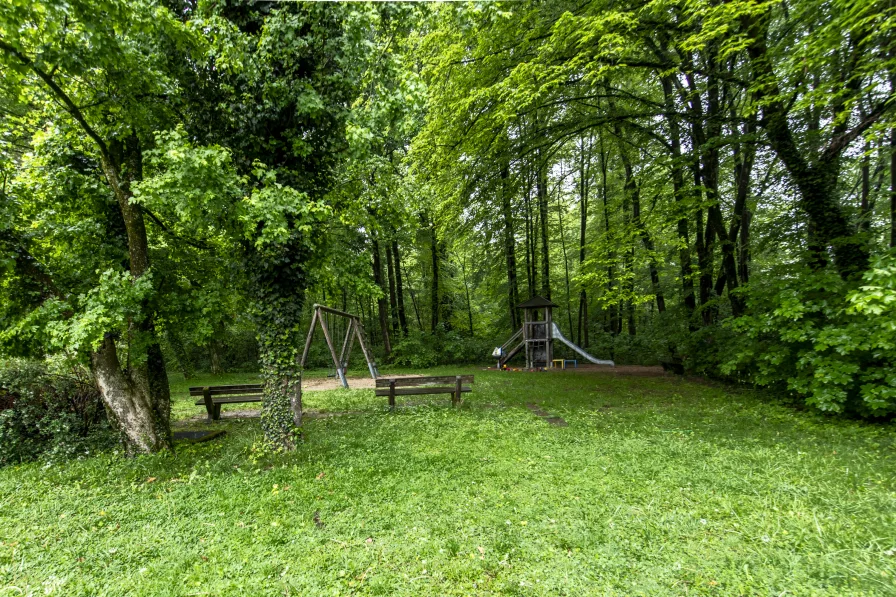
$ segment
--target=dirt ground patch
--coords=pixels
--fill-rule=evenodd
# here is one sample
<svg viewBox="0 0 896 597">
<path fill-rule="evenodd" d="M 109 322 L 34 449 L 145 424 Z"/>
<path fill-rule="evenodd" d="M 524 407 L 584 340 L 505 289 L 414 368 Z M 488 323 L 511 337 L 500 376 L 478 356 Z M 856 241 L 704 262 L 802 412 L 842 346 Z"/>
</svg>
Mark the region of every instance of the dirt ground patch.
<svg viewBox="0 0 896 597">
<path fill-rule="evenodd" d="M 302 387 L 303 391 L 335 390 L 342 387 L 337 378 L 305 378 L 302 382 Z M 369 377 L 349 377 L 347 381 L 350 389 L 375 389 L 375 381 Z M 424 377 L 420 375 L 381 375 L 380 377 L 397 378 L 407 378 Z"/>
</svg>

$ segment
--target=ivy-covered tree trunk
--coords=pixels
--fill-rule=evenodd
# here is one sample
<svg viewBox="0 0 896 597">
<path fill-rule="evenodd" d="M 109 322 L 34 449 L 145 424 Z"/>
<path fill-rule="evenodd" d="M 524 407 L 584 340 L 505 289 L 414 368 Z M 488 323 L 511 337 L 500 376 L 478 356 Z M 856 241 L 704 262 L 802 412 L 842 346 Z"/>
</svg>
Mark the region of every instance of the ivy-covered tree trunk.
<svg viewBox="0 0 896 597">
<path fill-rule="evenodd" d="M 789 120 L 789 103 L 782 95 L 769 53 L 768 44 L 768 14 L 759 17 L 743 16 L 742 24 L 750 39 L 748 50 L 753 79 L 763 83 L 755 86 L 758 100 L 762 101 L 762 115 L 764 128 L 772 148 L 785 166 L 800 193 L 799 206 L 808 217 L 807 228 L 812 230 L 810 245 L 810 264 L 817 268 L 826 266 L 828 260 L 823 256 L 829 249 L 833 255 L 835 268 L 843 279 L 857 279 L 869 266 L 869 254 L 863 240 L 855 235 L 847 214 L 840 203 L 837 188 L 843 151 L 882 116 L 890 103 L 881 104 L 849 130 L 849 118 L 842 118 L 834 125 L 832 138 L 820 151 L 813 149 L 804 152 L 798 144 Z M 857 95 L 862 78 L 848 72 L 844 76 L 844 94 L 837 98 L 834 109 L 845 108 L 852 93 Z"/>
<path fill-rule="evenodd" d="M 254 301 L 254 314 L 258 331 L 259 358 L 264 386 L 262 404 L 261 423 L 267 442 L 275 448 L 289 450 L 294 449 L 301 436 L 302 412 L 301 377 L 299 362 L 299 349 L 303 344 L 302 313 L 307 285 L 306 267 L 308 252 L 300 233 L 293 231 L 285 243 L 268 245 L 262 248 L 247 247 L 246 260 Z"/>
</svg>

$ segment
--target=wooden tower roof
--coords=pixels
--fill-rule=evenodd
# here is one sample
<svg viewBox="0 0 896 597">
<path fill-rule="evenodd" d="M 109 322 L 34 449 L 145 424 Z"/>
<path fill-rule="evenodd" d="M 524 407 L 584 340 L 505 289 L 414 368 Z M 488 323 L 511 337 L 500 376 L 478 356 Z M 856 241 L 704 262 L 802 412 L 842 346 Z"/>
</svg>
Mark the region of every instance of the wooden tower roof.
<svg viewBox="0 0 896 597">
<path fill-rule="evenodd" d="M 525 309 L 542 308 L 551 308 L 558 307 L 558 305 L 539 295 L 537 295 L 518 305 L 517 308 Z"/>
</svg>

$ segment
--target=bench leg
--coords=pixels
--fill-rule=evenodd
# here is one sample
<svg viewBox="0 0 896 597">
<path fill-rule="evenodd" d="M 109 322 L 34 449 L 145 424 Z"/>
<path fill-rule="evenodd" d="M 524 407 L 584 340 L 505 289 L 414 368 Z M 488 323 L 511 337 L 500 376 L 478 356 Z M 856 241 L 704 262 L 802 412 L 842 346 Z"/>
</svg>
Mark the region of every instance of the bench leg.
<svg viewBox="0 0 896 597">
<path fill-rule="evenodd" d="M 207 416 L 209 421 L 215 420 L 215 407 L 212 400 L 209 387 L 205 387 L 203 390 L 203 399 L 205 407 L 207 411 Z"/>
<path fill-rule="evenodd" d="M 215 420 L 216 421 L 220 419 L 220 413 L 222 405 L 222 404 L 218 403 L 214 404 L 213 413 L 213 420 Z"/>
<path fill-rule="evenodd" d="M 456 376 L 455 390 L 452 396 L 452 406 L 456 407 L 461 401 L 462 384 L 462 380 L 461 376 Z"/>
<path fill-rule="evenodd" d="M 395 381 L 390 379 L 390 383 L 389 387 L 390 391 L 389 396 L 389 404 L 390 410 L 395 410 L 396 403 L 395 398 Z"/>
</svg>

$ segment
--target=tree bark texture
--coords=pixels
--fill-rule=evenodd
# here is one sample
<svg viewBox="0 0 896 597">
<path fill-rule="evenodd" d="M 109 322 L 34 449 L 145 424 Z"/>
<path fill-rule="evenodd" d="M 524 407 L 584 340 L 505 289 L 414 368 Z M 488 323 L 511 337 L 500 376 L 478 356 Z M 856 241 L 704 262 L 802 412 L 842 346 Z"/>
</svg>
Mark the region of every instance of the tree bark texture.
<svg viewBox="0 0 896 597">
<path fill-rule="evenodd" d="M 539 153 L 538 160 L 536 185 L 540 225 L 540 237 L 542 269 L 541 273 L 542 281 L 541 293 L 546 299 L 551 299 L 550 268 L 548 223 L 548 192 L 547 167 L 546 158 Z"/>
<path fill-rule="evenodd" d="M 389 329 L 389 315 L 388 317 L 386 298 L 388 291 L 384 286 L 383 275 L 379 243 L 377 238 L 371 239 L 372 245 L 374 282 L 381 291 L 381 295 L 377 297 L 377 307 L 380 330 L 384 347 L 385 357 L 388 359 L 391 355 L 392 350 Z"/>
<path fill-rule="evenodd" d="M 393 254 L 391 250 L 391 243 L 385 243 L 385 247 L 388 281 L 388 287 L 390 332 L 392 336 L 396 336 L 399 332 L 398 315 L 398 310 L 396 292 L 395 274 L 393 262 Z"/>
<path fill-rule="evenodd" d="M 503 224 L 503 235 L 506 267 L 507 271 L 508 305 L 511 333 L 515 333 L 521 325 L 518 310 L 516 306 L 520 303 L 517 277 L 516 250 L 514 223 L 509 178 L 509 165 L 505 157 L 501 172 L 501 184 L 500 189 Z"/>
<path fill-rule="evenodd" d="M 662 78 L 665 104 L 670 134 L 670 147 L 672 160 L 671 169 L 674 199 L 676 203 L 679 214 L 677 221 L 677 231 L 679 246 L 678 250 L 680 266 L 680 274 L 682 286 L 682 301 L 688 316 L 689 327 L 694 330 L 693 316 L 696 309 L 696 298 L 693 277 L 691 254 L 689 236 L 689 219 L 687 211 L 684 205 L 685 176 L 681 145 L 681 124 L 677 115 L 673 92 L 673 85 L 670 75 Z"/>
<path fill-rule="evenodd" d="M 431 307 L 431 331 L 434 332 L 438 331 L 440 320 L 440 290 L 439 286 L 440 278 L 440 253 L 436 227 L 434 222 L 430 221 L 429 225 L 430 241 L 430 249 L 432 265 Z"/>
<path fill-rule="evenodd" d="M 588 198 L 590 175 L 590 159 L 587 154 L 585 145 L 583 140 L 580 153 L 579 176 L 580 218 L 579 235 L 579 274 L 583 275 L 586 256 L 586 241 L 588 206 Z M 580 284 L 577 324 L 577 341 L 580 346 L 587 348 L 589 344 L 589 332 L 588 303 L 587 292 L 583 284 Z M 589 143 L 588 152 L 593 148 Z"/>
<path fill-rule="evenodd" d="M 400 254 L 397 240 L 392 240 L 392 252 L 394 261 L 398 315 L 399 323 L 402 334 L 405 338 L 408 334 L 408 325 L 404 299 L 404 288 Z"/>
</svg>

